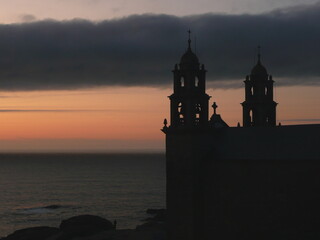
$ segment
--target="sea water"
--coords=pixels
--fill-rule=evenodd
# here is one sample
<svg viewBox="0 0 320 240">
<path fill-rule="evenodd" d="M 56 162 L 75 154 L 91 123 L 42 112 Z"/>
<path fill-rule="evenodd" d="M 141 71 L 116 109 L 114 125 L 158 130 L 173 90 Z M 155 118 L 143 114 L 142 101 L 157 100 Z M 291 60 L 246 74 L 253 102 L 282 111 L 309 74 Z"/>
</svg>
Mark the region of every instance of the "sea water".
<svg viewBox="0 0 320 240">
<path fill-rule="evenodd" d="M 83 214 L 92 214 L 107 218 L 111 221 L 117 220 L 117 228 L 134 228 L 143 221 L 147 216 L 145 212 L 147 208 L 165 208 L 165 159 L 164 154 L 0 154 L 0 237 L 22 228 L 38 226 L 51 226 L 58 227 L 61 221 L 70 217 Z"/>
</svg>

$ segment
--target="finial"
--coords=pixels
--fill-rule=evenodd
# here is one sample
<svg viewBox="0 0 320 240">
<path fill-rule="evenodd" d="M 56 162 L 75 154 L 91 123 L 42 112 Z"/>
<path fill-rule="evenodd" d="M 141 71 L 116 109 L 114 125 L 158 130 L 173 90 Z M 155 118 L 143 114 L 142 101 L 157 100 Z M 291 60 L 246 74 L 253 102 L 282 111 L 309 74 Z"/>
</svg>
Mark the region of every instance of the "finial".
<svg viewBox="0 0 320 240">
<path fill-rule="evenodd" d="M 216 110 L 218 106 L 217 105 L 215 101 L 212 106 L 214 110 L 214 115 L 216 115 Z"/>
<path fill-rule="evenodd" d="M 191 49 L 191 31 L 189 28 L 188 33 L 188 49 Z"/>
<path fill-rule="evenodd" d="M 258 48 L 258 63 L 260 63 L 261 55 L 261 47 L 259 44 L 257 48 Z"/>
<path fill-rule="evenodd" d="M 167 127 L 167 123 L 168 125 L 167 120 L 168 119 L 164 119 L 164 123 L 163 121 L 164 127 Z"/>
<path fill-rule="evenodd" d="M 269 80 L 272 81 L 273 80 L 272 75 L 269 75 Z"/>
</svg>

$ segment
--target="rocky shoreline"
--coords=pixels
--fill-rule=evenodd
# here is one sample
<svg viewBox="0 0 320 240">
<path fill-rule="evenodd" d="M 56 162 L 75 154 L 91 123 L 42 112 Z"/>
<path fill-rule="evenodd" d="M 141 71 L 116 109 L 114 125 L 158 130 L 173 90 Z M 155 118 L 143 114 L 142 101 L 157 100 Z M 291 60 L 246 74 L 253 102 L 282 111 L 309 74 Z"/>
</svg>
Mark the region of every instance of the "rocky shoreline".
<svg viewBox="0 0 320 240">
<path fill-rule="evenodd" d="M 0 239 L 1 240 L 139 240 L 165 240 L 165 223 L 166 213 L 164 209 L 148 209 L 147 213 L 153 216 L 146 219 L 142 225 L 138 225 L 135 229 L 116 229 L 117 222 L 112 222 L 99 216 L 89 215 L 82 215 L 69 218 L 70 219 L 63 220 L 58 228 L 45 226 L 34 227 L 18 230 L 6 237 Z"/>
</svg>

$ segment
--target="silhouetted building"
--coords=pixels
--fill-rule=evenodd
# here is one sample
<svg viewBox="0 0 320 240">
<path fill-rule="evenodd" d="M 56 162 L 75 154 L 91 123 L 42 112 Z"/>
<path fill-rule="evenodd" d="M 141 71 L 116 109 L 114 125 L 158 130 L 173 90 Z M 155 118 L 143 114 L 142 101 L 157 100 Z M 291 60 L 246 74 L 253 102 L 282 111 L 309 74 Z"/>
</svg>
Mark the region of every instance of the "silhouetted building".
<svg viewBox="0 0 320 240">
<path fill-rule="evenodd" d="M 205 92 L 205 85 L 206 71 L 203 63 L 200 68 L 198 57 L 191 51 L 191 41 L 189 37 L 188 44 L 188 48 L 181 58 L 180 65 L 176 64 L 173 71 L 174 77 L 174 93 L 169 97 L 171 102 L 171 127 L 183 127 L 206 126 L 208 123 L 208 101 L 210 98 Z"/>
<path fill-rule="evenodd" d="M 276 109 L 277 103 L 273 99 L 273 84 L 274 82 L 271 75 L 268 75 L 266 68 L 261 64 L 260 55 L 260 46 L 259 48 L 258 59 L 257 63 L 252 70 L 250 76 L 247 76 L 245 82 L 245 100 L 242 104 L 243 108 L 243 127 L 260 126 L 276 126 Z"/>
<path fill-rule="evenodd" d="M 320 139 L 320 125 L 276 126 L 276 104 L 273 100 L 273 81 L 261 63 L 259 56 L 257 65 L 253 69 L 251 74 L 246 80 L 246 98 L 243 103 L 244 119 L 243 127 L 229 127 L 217 112 L 217 103 L 213 104 L 213 114 L 209 120 L 208 107 L 209 97 L 206 93 L 205 84 L 206 70 L 190 47 L 191 42 L 189 37 L 187 50 L 181 58 L 179 65 L 175 65 L 173 72 L 174 78 L 174 92 L 170 97 L 171 111 L 170 126 L 165 118 L 162 131 L 166 134 L 167 215 L 167 240 L 206 240 L 217 239 L 221 240 L 238 239 L 242 240 L 299 239 L 320 239 L 318 223 L 320 195 L 320 185 L 320 150 L 318 146 Z"/>
</svg>

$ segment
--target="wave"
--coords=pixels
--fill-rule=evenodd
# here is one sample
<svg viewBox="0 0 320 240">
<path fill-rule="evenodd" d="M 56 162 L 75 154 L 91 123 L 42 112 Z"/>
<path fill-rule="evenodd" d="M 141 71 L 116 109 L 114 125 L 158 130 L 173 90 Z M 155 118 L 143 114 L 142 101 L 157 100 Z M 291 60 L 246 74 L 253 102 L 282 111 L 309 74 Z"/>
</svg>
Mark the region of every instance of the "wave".
<svg viewBox="0 0 320 240">
<path fill-rule="evenodd" d="M 54 205 L 49 205 L 41 207 L 36 207 L 28 208 L 18 209 L 18 212 L 24 214 L 43 214 L 52 212 L 59 209 L 76 209 L 77 207 L 70 206 L 64 205 L 60 205 L 52 204 Z"/>
</svg>

